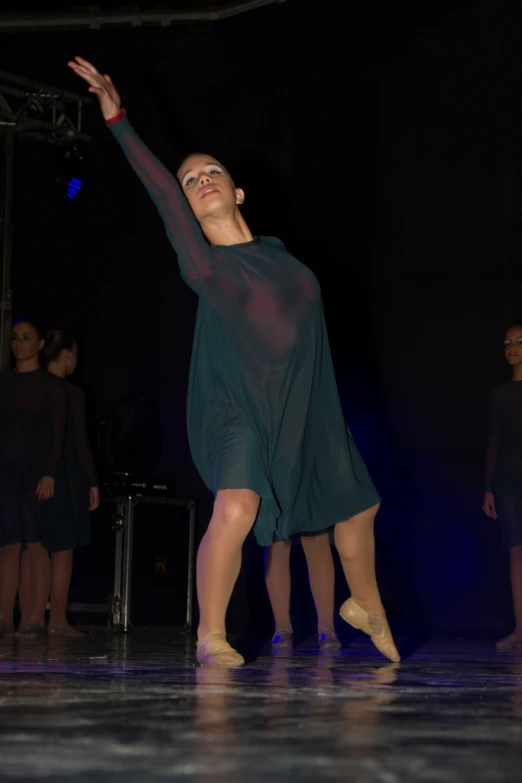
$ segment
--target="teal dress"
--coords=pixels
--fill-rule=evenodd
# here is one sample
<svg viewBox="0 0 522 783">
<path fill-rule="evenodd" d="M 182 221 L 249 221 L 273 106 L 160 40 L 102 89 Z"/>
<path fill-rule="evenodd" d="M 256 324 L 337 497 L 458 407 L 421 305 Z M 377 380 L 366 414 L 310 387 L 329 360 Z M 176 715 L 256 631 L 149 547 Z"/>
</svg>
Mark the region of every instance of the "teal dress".
<svg viewBox="0 0 522 783">
<path fill-rule="evenodd" d="M 223 489 L 251 489 L 262 498 L 254 529 L 257 542 L 263 546 L 304 533 L 320 532 L 379 503 L 379 496 L 345 423 L 334 374 L 318 281 L 312 272 L 289 253 L 280 240 L 269 236 L 230 246 L 209 246 L 176 178 L 153 155 L 135 133 L 126 117 L 109 127 L 158 208 L 177 256 L 181 275 L 199 298 L 190 372 L 188 400 L 188 436 L 193 460 L 204 482 L 214 494 Z"/>
</svg>

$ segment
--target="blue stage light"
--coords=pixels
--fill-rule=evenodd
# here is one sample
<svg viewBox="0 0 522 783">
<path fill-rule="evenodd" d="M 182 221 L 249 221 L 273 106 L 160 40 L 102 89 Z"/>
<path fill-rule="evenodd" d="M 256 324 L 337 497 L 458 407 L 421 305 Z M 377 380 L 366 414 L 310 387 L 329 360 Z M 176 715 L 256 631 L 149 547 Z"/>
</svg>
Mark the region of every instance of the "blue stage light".
<svg viewBox="0 0 522 783">
<path fill-rule="evenodd" d="M 60 190 L 68 200 L 72 200 L 77 199 L 79 195 L 83 193 L 85 181 L 85 165 L 84 152 L 77 142 L 64 148 L 57 149 L 58 159 L 57 161 L 58 169 L 56 181 Z"/>
</svg>

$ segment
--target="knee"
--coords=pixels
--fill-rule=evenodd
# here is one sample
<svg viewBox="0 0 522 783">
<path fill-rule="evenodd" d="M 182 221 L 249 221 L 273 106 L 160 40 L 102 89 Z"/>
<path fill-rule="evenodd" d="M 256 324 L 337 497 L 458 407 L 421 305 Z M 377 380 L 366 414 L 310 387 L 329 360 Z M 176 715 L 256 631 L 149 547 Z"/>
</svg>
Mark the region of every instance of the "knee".
<svg viewBox="0 0 522 783">
<path fill-rule="evenodd" d="M 20 557 L 21 547 L 21 543 L 15 543 L 6 545 L 0 549 L 0 558 L 4 561 Z"/>
<path fill-rule="evenodd" d="M 215 503 L 213 516 L 211 522 L 213 528 L 219 527 L 222 532 L 246 531 L 245 536 L 254 524 L 259 506 L 259 497 L 254 493 L 248 490 L 220 491 Z"/>
<path fill-rule="evenodd" d="M 29 557 L 40 556 L 44 555 L 48 556 L 48 552 L 42 544 L 38 542 L 34 542 L 26 544 L 26 550 Z"/>
<path fill-rule="evenodd" d="M 512 562 L 518 565 L 522 565 L 522 545 L 518 545 L 510 548 L 510 553 Z"/>
</svg>

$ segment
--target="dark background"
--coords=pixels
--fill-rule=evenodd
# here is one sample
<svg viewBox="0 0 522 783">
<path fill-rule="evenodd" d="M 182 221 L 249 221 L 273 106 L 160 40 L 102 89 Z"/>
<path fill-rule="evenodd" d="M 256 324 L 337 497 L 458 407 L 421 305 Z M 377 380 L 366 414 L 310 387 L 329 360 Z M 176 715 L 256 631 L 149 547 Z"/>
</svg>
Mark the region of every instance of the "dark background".
<svg viewBox="0 0 522 783">
<path fill-rule="evenodd" d="M 517 2 L 427 3 L 413 13 L 400 1 L 388 10 L 364 10 L 333 1 L 315 5 L 291 0 L 219 22 L 132 29 L 0 33 L 0 69 L 77 91 L 84 90 L 65 63 L 79 53 L 113 76 L 136 130 L 166 165 L 174 167 L 187 150 L 205 150 L 224 160 L 248 195 L 244 213 L 255 234 L 277 234 L 320 278 L 342 400 L 350 426 L 383 497 L 377 528 L 379 574 L 385 602 L 395 625 L 433 633 L 498 634 L 512 623 L 507 560 L 497 527 L 480 513 L 489 387 L 509 377 L 502 350 L 504 327 L 521 315 L 521 122 L 520 99 L 522 10 Z M 84 347 L 81 377 L 91 400 L 91 425 L 122 395 L 137 391 L 153 397 L 161 408 L 164 448 L 157 475 L 174 481 L 178 496 L 197 499 L 199 534 L 204 531 L 212 503 L 191 463 L 185 429 L 185 402 L 196 298 L 180 279 L 175 258 L 154 208 L 104 126 L 96 104 L 84 111 L 85 129 L 92 134 L 86 188 L 79 202 L 69 202 L 56 190 L 54 152 L 44 144 L 18 139 L 16 148 L 14 289 L 15 315 L 39 312 L 78 331 Z M 260 550 L 250 542 L 229 615 L 231 625 L 269 626 Z M 77 582 L 94 580 L 92 565 L 111 557 L 97 545 L 81 555 Z M 296 549 L 296 612 L 310 609 L 301 552 Z"/>
</svg>

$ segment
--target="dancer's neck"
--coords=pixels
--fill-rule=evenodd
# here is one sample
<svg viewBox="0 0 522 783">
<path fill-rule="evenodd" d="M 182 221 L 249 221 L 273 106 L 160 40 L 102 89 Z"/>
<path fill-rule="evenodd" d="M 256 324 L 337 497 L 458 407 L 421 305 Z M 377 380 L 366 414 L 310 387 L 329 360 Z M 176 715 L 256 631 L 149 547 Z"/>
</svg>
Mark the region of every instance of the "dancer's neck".
<svg viewBox="0 0 522 783">
<path fill-rule="evenodd" d="M 225 218 L 212 216 L 206 219 L 201 225 L 203 231 L 210 244 L 216 246 L 229 246 L 253 241 L 254 237 L 239 210 L 236 210 L 233 214 Z"/>
<path fill-rule="evenodd" d="M 37 359 L 29 359 L 27 360 L 20 360 L 16 362 L 16 373 L 26 373 L 35 371 L 41 368 Z"/>
</svg>

